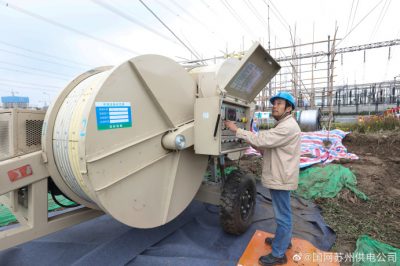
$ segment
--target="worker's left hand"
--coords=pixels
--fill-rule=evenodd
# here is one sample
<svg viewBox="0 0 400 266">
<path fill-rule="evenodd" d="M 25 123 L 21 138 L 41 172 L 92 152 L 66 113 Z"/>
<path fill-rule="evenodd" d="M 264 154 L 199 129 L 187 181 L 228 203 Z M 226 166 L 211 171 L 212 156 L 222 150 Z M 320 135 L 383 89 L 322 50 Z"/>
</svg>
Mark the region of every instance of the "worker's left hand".
<svg viewBox="0 0 400 266">
<path fill-rule="evenodd" d="M 226 127 L 230 130 L 234 132 L 236 132 L 238 128 L 234 122 L 235 121 L 225 120 L 224 122 Z"/>
</svg>

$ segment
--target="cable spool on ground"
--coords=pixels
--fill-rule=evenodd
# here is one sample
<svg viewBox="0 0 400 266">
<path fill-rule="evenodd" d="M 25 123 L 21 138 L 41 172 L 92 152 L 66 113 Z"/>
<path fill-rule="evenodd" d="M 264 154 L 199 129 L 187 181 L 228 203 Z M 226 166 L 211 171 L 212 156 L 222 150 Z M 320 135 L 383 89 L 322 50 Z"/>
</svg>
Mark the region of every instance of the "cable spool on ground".
<svg viewBox="0 0 400 266">
<path fill-rule="evenodd" d="M 315 109 L 317 110 L 302 110 L 300 114 L 300 119 L 299 123 L 302 130 L 307 132 L 312 131 L 316 131 L 320 130 L 321 127 L 320 123 L 321 113 L 319 109 Z"/>
<path fill-rule="evenodd" d="M 166 150 L 162 145 L 162 138 L 166 133 L 192 121 L 196 89 L 195 83 L 188 73 L 177 63 L 165 57 L 153 55 L 147 55 L 134 58 L 112 69 L 104 68 L 85 73 L 72 82 L 60 95 L 46 114 L 43 139 L 44 143 L 43 150 L 47 157 L 49 171 L 60 190 L 73 200 L 89 207 L 101 209 L 118 220 L 130 226 L 141 228 L 151 228 L 167 223 L 183 211 L 192 200 L 199 188 L 207 165 L 207 156 L 196 155 L 191 147 L 178 151 Z"/>
</svg>

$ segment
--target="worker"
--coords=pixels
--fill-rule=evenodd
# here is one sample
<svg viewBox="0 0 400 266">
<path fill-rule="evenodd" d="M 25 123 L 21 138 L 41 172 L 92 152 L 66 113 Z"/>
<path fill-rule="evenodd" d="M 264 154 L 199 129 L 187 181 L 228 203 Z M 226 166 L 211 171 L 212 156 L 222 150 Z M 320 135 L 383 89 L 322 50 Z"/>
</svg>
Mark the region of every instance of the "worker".
<svg viewBox="0 0 400 266">
<path fill-rule="evenodd" d="M 263 153 L 262 185 L 269 189 L 271 196 L 273 209 L 277 226 L 274 238 L 265 238 L 265 244 L 272 246 L 272 253 L 259 257 L 259 263 L 264 266 L 285 264 L 287 261 L 286 253 L 287 249 L 291 247 L 292 227 L 292 216 L 290 202 L 290 191 L 297 189 L 299 172 L 301 131 L 296 121 L 291 114 L 295 107 L 295 102 L 294 98 L 290 93 L 284 92 L 280 92 L 270 99 L 272 106 L 272 116 L 276 121 L 275 126 L 271 129 L 259 132 L 258 134 L 238 128 L 233 121 L 225 121 L 225 126 L 232 131 L 236 133 L 236 137 L 241 138 Z"/>
</svg>

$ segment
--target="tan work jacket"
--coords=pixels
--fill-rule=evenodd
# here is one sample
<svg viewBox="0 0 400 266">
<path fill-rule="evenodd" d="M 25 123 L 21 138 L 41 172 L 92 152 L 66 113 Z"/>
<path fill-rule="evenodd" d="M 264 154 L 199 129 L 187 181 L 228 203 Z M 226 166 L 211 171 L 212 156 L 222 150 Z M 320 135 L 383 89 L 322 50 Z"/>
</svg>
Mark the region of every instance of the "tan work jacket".
<svg viewBox="0 0 400 266">
<path fill-rule="evenodd" d="M 241 129 L 237 129 L 236 136 L 243 139 L 260 150 L 264 151 L 263 159 L 262 180 L 263 187 L 264 186 L 271 189 L 284 190 L 296 190 L 298 186 L 298 181 L 300 157 L 301 131 L 295 119 L 290 115 L 289 115 L 278 121 L 275 127 L 269 130 L 261 131 L 257 135 L 252 132 Z"/>
</svg>

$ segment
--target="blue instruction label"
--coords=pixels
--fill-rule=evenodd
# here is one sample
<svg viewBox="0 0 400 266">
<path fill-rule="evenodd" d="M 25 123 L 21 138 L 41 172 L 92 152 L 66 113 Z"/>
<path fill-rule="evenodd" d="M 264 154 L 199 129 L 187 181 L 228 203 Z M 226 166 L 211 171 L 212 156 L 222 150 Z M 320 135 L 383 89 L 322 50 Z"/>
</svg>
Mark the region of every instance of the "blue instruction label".
<svg viewBox="0 0 400 266">
<path fill-rule="evenodd" d="M 96 116 L 97 126 L 98 130 L 105 130 L 132 127 L 132 123 L 131 104 L 128 102 L 95 102 L 96 112 Z"/>
</svg>

